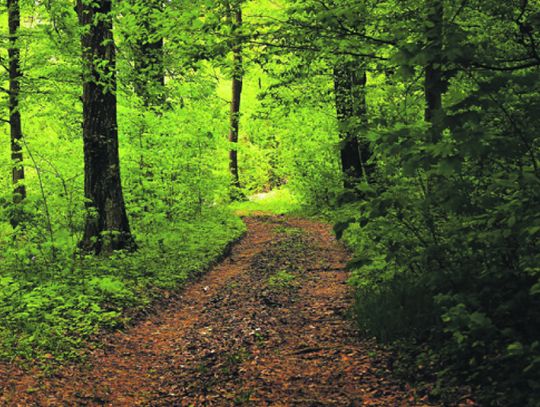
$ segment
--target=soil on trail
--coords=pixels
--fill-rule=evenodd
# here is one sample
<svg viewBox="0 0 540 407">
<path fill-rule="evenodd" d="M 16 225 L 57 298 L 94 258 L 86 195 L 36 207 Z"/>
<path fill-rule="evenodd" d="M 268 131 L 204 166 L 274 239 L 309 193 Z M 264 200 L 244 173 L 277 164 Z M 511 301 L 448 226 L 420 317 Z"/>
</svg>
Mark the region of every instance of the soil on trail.
<svg viewBox="0 0 540 407">
<path fill-rule="evenodd" d="M 0 405 L 41 406 L 196 406 L 200 405 L 309 406 L 421 406 L 426 404 L 416 399 L 412 390 L 390 380 L 386 355 L 370 341 L 360 341 L 347 314 L 352 300 L 344 267 L 347 260 L 347 252 L 335 239 L 328 225 L 314 221 L 274 216 L 247 217 L 248 233 L 233 249 L 231 255 L 198 281 L 187 286 L 180 297 L 174 300 L 162 311 L 125 331 L 111 335 L 101 349 L 93 351 L 83 365 L 65 367 L 51 377 L 0 365 Z"/>
</svg>

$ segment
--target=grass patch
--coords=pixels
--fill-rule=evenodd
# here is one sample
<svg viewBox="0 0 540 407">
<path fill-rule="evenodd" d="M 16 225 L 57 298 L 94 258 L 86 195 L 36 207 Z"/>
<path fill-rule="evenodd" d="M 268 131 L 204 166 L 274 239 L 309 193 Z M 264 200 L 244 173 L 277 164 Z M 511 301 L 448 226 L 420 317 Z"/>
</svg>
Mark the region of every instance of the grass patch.
<svg viewBox="0 0 540 407">
<path fill-rule="evenodd" d="M 282 188 L 267 193 L 252 195 L 247 201 L 239 202 L 235 202 L 229 207 L 240 216 L 249 216 L 259 213 L 286 214 L 299 212 L 301 208 L 299 202 L 293 194 L 286 188 Z"/>
</svg>

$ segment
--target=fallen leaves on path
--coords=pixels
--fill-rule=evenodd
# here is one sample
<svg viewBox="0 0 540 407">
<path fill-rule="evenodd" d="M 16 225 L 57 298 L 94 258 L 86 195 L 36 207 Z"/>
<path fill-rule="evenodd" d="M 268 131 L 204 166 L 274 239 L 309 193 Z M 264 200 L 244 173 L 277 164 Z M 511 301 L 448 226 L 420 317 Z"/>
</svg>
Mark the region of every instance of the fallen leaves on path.
<svg viewBox="0 0 540 407">
<path fill-rule="evenodd" d="M 347 314 L 352 300 L 345 269 L 348 254 L 334 238 L 328 225 L 314 221 L 282 217 L 259 216 L 245 219 L 249 229 L 246 237 L 234 247 L 231 256 L 186 289 L 163 310 L 127 330 L 110 336 L 102 348 L 92 351 L 86 363 L 66 367 L 49 377 L 35 369 L 29 372 L 14 366 L 0 365 L 0 401 L 2 405 L 41 406 L 179 406 L 222 405 L 289 406 L 419 406 L 430 405 L 416 397 L 412 389 L 390 379 L 386 354 L 371 341 L 359 339 Z"/>
</svg>

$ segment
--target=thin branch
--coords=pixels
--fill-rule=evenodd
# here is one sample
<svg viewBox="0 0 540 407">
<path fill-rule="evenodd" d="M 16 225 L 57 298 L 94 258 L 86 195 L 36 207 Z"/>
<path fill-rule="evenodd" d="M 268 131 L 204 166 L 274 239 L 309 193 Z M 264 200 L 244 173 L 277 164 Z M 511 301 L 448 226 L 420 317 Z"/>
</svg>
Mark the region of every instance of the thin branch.
<svg viewBox="0 0 540 407">
<path fill-rule="evenodd" d="M 257 45 L 261 45 L 276 48 L 294 50 L 306 51 L 319 52 L 324 51 L 320 48 L 312 46 L 292 45 L 283 45 L 269 42 L 255 41 L 251 41 L 246 41 L 246 43 Z M 359 53 L 352 51 L 344 51 L 334 50 L 331 52 L 335 55 L 348 55 L 358 57 L 387 61 L 389 58 L 384 57 L 374 54 Z"/>
<path fill-rule="evenodd" d="M 475 62 L 471 65 L 476 68 L 480 68 L 495 71 L 514 71 L 526 69 L 540 66 L 540 61 L 532 61 L 527 63 L 519 65 L 513 66 L 506 66 L 508 67 L 500 66 L 495 66 L 487 65 Z"/>
</svg>

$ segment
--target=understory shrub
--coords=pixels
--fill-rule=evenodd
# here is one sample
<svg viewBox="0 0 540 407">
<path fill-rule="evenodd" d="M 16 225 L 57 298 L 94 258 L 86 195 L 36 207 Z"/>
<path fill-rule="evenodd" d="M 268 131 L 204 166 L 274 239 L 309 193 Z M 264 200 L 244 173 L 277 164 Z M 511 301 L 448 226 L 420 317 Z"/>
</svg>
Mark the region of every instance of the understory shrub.
<svg viewBox="0 0 540 407">
<path fill-rule="evenodd" d="M 376 132 L 371 135 L 379 162 L 379 183 L 361 186 L 362 197 L 355 203 L 345 206 L 335 213 L 336 230 L 353 251 L 351 284 L 357 288 L 356 315 L 362 332 L 385 341 L 407 340 L 425 345 L 418 358 L 429 356 L 433 372 L 439 383 L 459 383 L 473 386 L 478 400 L 492 406 L 536 406 L 540 404 L 540 227 L 540 175 L 536 158 L 540 125 L 539 117 L 532 112 L 537 107 L 537 73 L 518 77 L 499 73 L 478 86 L 484 91 L 475 93 L 448 109 L 447 117 L 441 118 L 445 130 L 441 139 L 434 142 L 422 123 Z M 501 115 L 497 99 L 512 98 L 515 117 L 522 117 L 534 131 L 524 133 Z M 482 106 L 483 114 L 478 114 L 478 106 Z"/>
<path fill-rule="evenodd" d="M 105 329 L 119 328 L 129 322 L 130 316 L 147 307 L 166 292 L 179 289 L 190 276 L 205 269 L 223 253 L 227 245 L 241 236 L 246 228 L 240 219 L 227 212 L 216 211 L 208 211 L 205 216 L 182 222 L 176 222 L 153 237 L 142 237 L 138 240 L 143 243 L 138 253 L 130 254 L 119 252 L 110 258 L 76 257 L 57 251 L 55 262 L 33 260 L 30 269 L 23 262 L 5 260 L 0 267 L 0 357 L 5 358 L 19 357 L 25 359 L 42 358 L 78 358 L 82 348 L 96 334 Z"/>
</svg>

